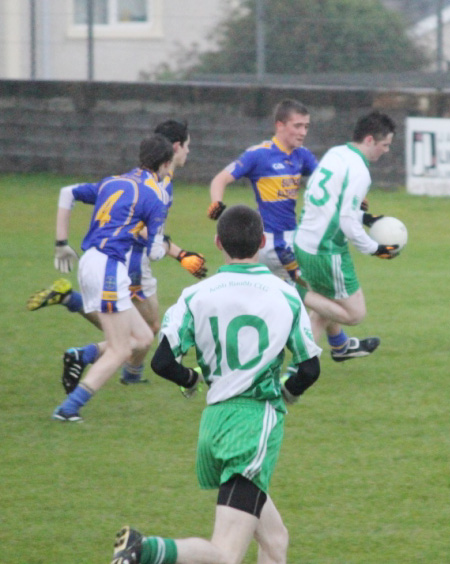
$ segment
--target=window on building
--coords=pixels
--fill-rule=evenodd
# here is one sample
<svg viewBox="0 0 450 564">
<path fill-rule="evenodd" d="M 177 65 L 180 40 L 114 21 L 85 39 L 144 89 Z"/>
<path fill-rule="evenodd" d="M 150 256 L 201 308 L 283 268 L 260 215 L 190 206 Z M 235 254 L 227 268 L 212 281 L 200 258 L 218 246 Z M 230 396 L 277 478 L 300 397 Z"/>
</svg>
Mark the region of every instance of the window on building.
<svg viewBox="0 0 450 564">
<path fill-rule="evenodd" d="M 109 25 L 114 26 L 122 24 L 139 23 L 149 23 L 150 19 L 150 12 L 149 8 L 150 0 L 93 0 L 93 20 L 95 25 Z M 74 23 L 77 25 L 88 23 L 88 0 L 74 0 Z"/>
<path fill-rule="evenodd" d="M 162 24 L 163 0 L 92 0 L 94 32 L 96 38 L 124 38 L 137 39 L 147 37 L 163 37 Z M 72 14 L 68 30 L 68 36 L 72 38 L 81 38 L 86 37 L 87 29 L 89 0 L 71 0 Z"/>
</svg>

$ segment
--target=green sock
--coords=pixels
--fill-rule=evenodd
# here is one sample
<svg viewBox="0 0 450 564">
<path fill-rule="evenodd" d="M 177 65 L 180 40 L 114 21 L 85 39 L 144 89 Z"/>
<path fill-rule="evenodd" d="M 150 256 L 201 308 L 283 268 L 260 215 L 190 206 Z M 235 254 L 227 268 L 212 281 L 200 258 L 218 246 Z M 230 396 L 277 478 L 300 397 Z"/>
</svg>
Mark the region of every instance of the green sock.
<svg viewBox="0 0 450 564">
<path fill-rule="evenodd" d="M 177 549 L 175 541 L 172 539 L 167 539 L 151 536 L 153 537 L 147 537 L 143 540 L 142 545 L 141 564 L 154 564 L 158 561 L 158 564 L 176 564 L 177 558 Z"/>
</svg>

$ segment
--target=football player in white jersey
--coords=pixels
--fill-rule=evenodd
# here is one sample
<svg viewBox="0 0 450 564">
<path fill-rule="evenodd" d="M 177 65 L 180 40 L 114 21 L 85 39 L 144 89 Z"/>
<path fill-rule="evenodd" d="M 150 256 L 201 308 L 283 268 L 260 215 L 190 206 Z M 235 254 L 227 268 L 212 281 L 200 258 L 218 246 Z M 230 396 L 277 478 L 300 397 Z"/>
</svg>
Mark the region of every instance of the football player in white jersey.
<svg viewBox="0 0 450 564">
<path fill-rule="evenodd" d="M 323 157 L 307 185 L 301 217 L 294 239 L 295 253 L 304 279 L 312 291 L 306 292 L 299 286 L 305 304 L 312 309 L 310 317 L 314 335 L 317 342 L 325 330 L 328 335 L 332 357 L 336 362 L 371 354 L 378 346 L 380 341 L 376 336 L 362 340 L 347 336 L 341 325 L 357 325 L 364 319 L 366 312 L 364 294 L 359 284 L 348 246 L 348 240 L 362 253 L 388 259 L 396 257 L 396 246 L 378 245 L 364 230 L 363 225 L 370 226 L 382 216 L 374 216 L 363 211 L 361 207 L 370 188 L 371 182 L 369 163 L 378 161 L 380 157 L 389 151 L 395 131 L 395 124 L 388 115 L 375 111 L 359 119 L 355 127 L 352 142 L 331 148 Z"/>
<path fill-rule="evenodd" d="M 223 251 L 226 264 L 220 268 L 217 274 L 184 290 L 177 303 L 168 310 L 163 320 L 159 345 L 152 360 L 152 369 L 161 376 L 189 389 L 194 388 L 202 377 L 209 387 L 199 432 L 196 469 L 201 489 L 219 489 L 212 540 L 198 538 L 174 539 L 143 535 L 127 526 L 118 533 L 114 551 L 113 564 L 175 564 L 242 562 L 251 540 L 255 539 L 259 546 L 257 563 L 262 564 L 286 564 L 288 534 L 279 513 L 267 492 L 282 441 L 286 402 L 292 403 L 317 380 L 320 371 L 319 358 L 321 350 L 313 341 L 308 314 L 295 288 L 273 275 L 267 267 L 258 261 L 258 251 L 264 243 L 263 225 L 259 213 L 245 206 L 232 206 L 224 212 L 218 222 L 216 245 Z M 292 352 L 297 371 L 281 385 L 280 376 L 285 346 Z M 195 348 L 202 376 L 192 369 L 183 366 L 178 360 L 191 346 Z"/>
</svg>

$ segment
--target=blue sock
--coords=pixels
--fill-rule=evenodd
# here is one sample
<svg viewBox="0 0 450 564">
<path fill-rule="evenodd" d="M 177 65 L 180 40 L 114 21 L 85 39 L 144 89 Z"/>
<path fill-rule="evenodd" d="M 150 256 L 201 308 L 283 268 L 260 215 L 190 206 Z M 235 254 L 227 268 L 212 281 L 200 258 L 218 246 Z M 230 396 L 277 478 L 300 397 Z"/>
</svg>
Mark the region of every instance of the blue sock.
<svg viewBox="0 0 450 564">
<path fill-rule="evenodd" d="M 81 358 L 84 364 L 92 364 L 98 359 L 99 355 L 99 350 L 97 344 L 92 343 L 83 347 L 79 347 L 78 349 L 81 355 Z"/>
<path fill-rule="evenodd" d="M 63 302 L 62 301 L 63 305 L 67 307 L 69 311 L 74 312 L 78 312 L 82 310 L 83 309 L 83 305 L 81 293 L 73 290 L 66 299 L 68 300 Z"/>
<path fill-rule="evenodd" d="M 349 344 L 349 338 L 342 328 L 338 335 L 332 336 L 328 335 L 328 342 L 333 350 L 340 353 L 344 353 L 347 349 Z"/>
<path fill-rule="evenodd" d="M 141 380 L 143 375 L 144 365 L 137 366 L 133 366 L 128 363 L 125 363 L 122 369 L 122 380 L 125 380 L 127 382 L 137 382 Z"/>
<path fill-rule="evenodd" d="M 89 401 L 93 394 L 81 385 L 78 385 L 73 392 L 69 393 L 65 400 L 59 407 L 66 413 L 71 414 L 78 413 L 79 409 L 85 405 Z"/>
</svg>

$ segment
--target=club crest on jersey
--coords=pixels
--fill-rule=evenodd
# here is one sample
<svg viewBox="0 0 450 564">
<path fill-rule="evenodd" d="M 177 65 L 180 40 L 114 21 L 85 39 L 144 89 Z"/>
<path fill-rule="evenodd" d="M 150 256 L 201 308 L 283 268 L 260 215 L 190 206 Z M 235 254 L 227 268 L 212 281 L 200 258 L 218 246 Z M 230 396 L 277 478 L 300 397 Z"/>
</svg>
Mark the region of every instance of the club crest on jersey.
<svg viewBox="0 0 450 564">
<path fill-rule="evenodd" d="M 116 288 L 116 280 L 114 276 L 106 276 L 105 279 L 104 286 L 104 290 L 109 291 L 114 291 Z"/>
</svg>

